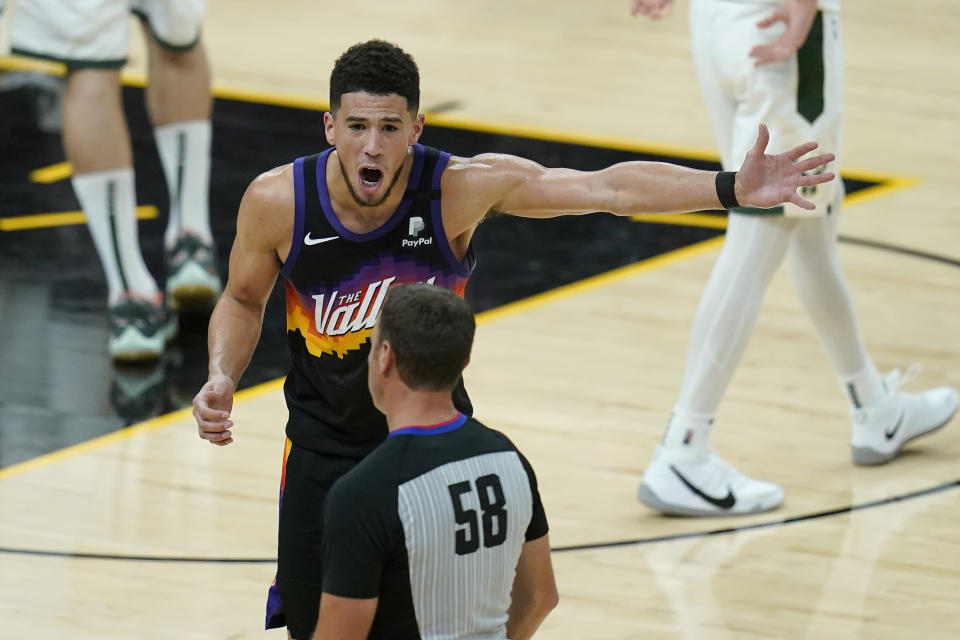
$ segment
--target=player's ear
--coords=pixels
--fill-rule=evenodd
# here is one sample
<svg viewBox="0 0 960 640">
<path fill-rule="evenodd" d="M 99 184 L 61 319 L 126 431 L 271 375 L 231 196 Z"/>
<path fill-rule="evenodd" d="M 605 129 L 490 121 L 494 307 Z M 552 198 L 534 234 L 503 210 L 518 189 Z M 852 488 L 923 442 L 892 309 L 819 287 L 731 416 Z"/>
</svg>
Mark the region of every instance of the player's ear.
<svg viewBox="0 0 960 640">
<path fill-rule="evenodd" d="M 419 114 L 414 118 L 413 127 L 408 143 L 410 145 L 416 144 L 421 136 L 425 122 L 425 118 L 424 114 Z"/>
<path fill-rule="evenodd" d="M 334 130 L 335 116 L 330 112 L 328 111 L 324 113 L 324 128 L 327 141 L 331 146 L 335 146 L 335 139 Z"/>
</svg>

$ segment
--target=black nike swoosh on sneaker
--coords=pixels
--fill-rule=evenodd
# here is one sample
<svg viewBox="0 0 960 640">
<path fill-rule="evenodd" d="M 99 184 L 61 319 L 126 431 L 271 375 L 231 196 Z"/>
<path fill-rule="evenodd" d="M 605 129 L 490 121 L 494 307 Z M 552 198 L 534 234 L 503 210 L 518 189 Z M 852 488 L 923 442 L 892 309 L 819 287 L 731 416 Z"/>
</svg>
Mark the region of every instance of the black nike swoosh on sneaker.
<svg viewBox="0 0 960 640">
<path fill-rule="evenodd" d="M 722 498 L 716 498 L 705 493 L 692 483 L 680 472 L 671 464 L 670 468 L 681 481 L 685 485 L 693 492 L 706 501 L 719 509 L 728 510 L 734 507 L 736 503 L 736 499 L 732 491 L 728 487 L 728 495 Z"/>
<path fill-rule="evenodd" d="M 887 439 L 890 440 L 894 438 L 903 422 L 906 413 L 905 408 L 902 408 L 900 414 L 899 418 L 892 431 L 885 430 L 884 433 Z"/>
</svg>

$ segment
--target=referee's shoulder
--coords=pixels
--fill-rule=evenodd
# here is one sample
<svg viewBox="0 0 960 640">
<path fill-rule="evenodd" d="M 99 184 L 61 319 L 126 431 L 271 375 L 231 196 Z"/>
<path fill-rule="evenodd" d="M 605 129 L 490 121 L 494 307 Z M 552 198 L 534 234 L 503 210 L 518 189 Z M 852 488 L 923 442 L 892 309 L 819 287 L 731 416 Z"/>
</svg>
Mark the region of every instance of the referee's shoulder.
<svg viewBox="0 0 960 640">
<path fill-rule="evenodd" d="M 394 462 L 400 454 L 398 450 L 403 448 L 401 443 L 389 439 L 378 446 L 349 471 L 338 479 L 331 489 L 331 494 L 336 493 L 345 499 L 361 500 L 366 496 L 377 493 L 382 490 L 383 485 L 389 485 L 393 480 L 393 476 L 396 468 Z"/>
<path fill-rule="evenodd" d="M 517 450 L 516 446 L 508 436 L 502 432 L 489 426 L 476 418 L 471 418 L 480 430 L 484 437 L 489 439 L 492 442 L 496 442 L 509 447 L 510 449 Z"/>
</svg>

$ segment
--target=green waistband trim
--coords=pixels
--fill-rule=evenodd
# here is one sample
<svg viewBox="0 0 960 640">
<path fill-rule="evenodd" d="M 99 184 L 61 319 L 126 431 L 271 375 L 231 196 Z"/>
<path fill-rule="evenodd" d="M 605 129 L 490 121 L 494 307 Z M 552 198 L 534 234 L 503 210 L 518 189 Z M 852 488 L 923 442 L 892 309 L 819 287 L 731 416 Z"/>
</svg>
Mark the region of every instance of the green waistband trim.
<svg viewBox="0 0 960 640">
<path fill-rule="evenodd" d="M 105 59 L 100 60 L 84 59 L 63 58 L 55 56 L 22 49 L 18 47 L 13 47 L 11 51 L 15 54 L 40 59 L 64 64 L 69 68 L 88 68 L 119 69 L 126 65 L 127 59 Z"/>
<path fill-rule="evenodd" d="M 735 213 L 747 215 L 784 215 L 784 206 L 778 206 L 767 209 L 752 207 L 742 207 L 730 209 L 730 213 Z"/>
</svg>

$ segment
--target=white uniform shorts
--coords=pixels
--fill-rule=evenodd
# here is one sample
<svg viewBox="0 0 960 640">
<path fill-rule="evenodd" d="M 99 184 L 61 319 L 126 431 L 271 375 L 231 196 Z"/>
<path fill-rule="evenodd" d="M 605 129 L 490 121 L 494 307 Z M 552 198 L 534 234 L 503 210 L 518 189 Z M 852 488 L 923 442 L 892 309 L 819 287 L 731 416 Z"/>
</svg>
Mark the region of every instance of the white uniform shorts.
<svg viewBox="0 0 960 640">
<path fill-rule="evenodd" d="M 71 67 L 120 67 L 125 64 L 129 46 L 131 12 L 144 19 L 155 39 L 164 47 L 175 50 L 189 50 L 199 41 L 206 0 L 6 0 L 6 11 L 10 12 L 10 37 L 13 53 L 62 62 Z"/>
<path fill-rule="evenodd" d="M 771 133 L 767 153 L 780 153 L 800 143 L 813 140 L 821 145 L 815 153 L 830 152 L 840 156 L 843 76 L 843 54 L 839 14 L 835 11 L 820 11 L 806 42 L 799 52 L 785 62 L 757 67 L 749 54 L 754 46 L 771 42 L 784 32 L 782 22 L 762 30 L 755 23 L 771 14 L 776 5 L 721 0 L 691 0 L 690 11 L 692 51 L 697 75 L 718 141 L 724 169 L 737 170 L 756 141 L 759 123 L 765 123 Z M 829 183 L 801 189 L 800 194 L 817 205 L 817 212 L 809 212 L 789 203 L 781 210 L 787 216 L 824 216 L 842 195 L 839 178 Z M 836 171 L 837 160 L 823 170 Z"/>
</svg>

